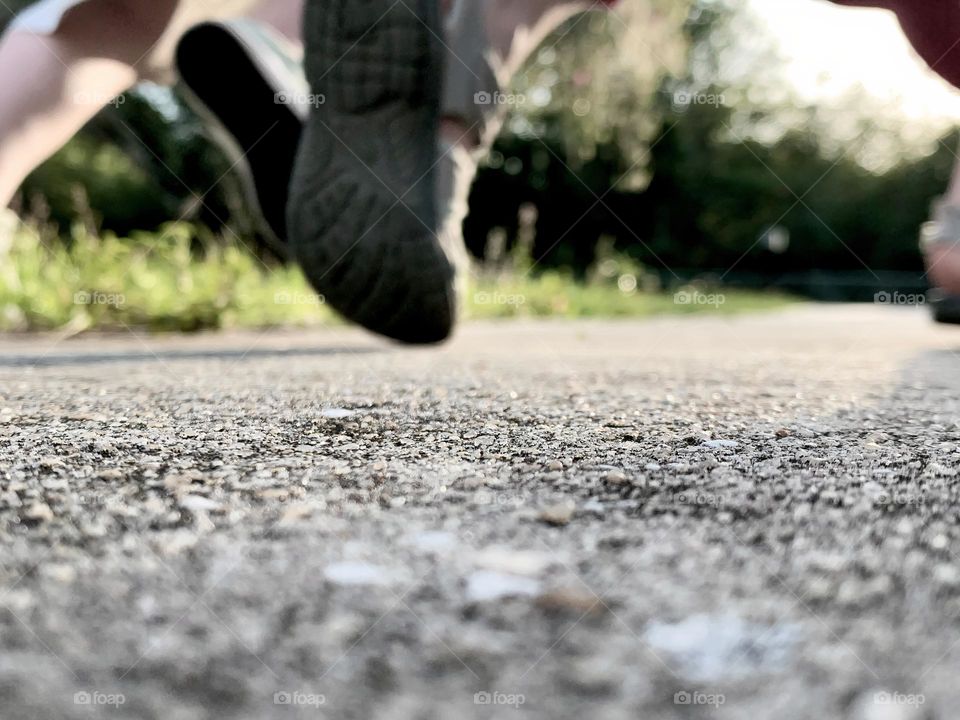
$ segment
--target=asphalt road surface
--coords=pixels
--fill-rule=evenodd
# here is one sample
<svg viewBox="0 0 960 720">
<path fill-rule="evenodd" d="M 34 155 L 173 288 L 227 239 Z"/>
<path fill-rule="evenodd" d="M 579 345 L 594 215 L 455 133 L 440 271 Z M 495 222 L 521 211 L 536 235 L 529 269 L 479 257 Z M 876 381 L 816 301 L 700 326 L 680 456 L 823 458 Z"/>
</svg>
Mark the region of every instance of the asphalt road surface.
<svg viewBox="0 0 960 720">
<path fill-rule="evenodd" d="M 960 331 L 934 327 L 919 310 L 812 306 L 731 319 L 710 316 L 637 322 L 473 324 L 441 349 L 405 349 L 350 330 L 180 337 L 10 338 L 0 340 L 0 718 L 273 719 L 644 718 L 951 720 L 960 716 L 960 433 Z"/>
</svg>

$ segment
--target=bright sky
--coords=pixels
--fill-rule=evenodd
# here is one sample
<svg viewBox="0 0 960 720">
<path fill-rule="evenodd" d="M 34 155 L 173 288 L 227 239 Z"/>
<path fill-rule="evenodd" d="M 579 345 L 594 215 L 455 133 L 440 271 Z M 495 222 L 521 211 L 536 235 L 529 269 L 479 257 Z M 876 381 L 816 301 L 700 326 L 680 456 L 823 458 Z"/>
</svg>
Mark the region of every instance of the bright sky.
<svg viewBox="0 0 960 720">
<path fill-rule="evenodd" d="M 748 5 L 770 28 L 779 41 L 781 53 L 790 61 L 789 76 L 801 96 L 812 99 L 833 98 L 859 83 L 872 95 L 900 106 L 900 112 L 909 117 L 941 120 L 952 119 L 960 120 L 960 93 L 929 71 L 913 53 L 892 15 L 880 10 L 836 7 L 822 0 L 746 0 Z"/>
</svg>

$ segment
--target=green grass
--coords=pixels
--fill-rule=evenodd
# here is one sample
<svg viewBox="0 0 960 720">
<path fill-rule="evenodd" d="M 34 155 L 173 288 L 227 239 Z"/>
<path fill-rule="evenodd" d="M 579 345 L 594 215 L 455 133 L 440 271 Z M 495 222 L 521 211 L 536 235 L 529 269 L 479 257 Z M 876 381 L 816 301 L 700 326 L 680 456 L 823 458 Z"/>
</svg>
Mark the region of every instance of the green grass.
<svg viewBox="0 0 960 720">
<path fill-rule="evenodd" d="M 598 282 L 574 283 L 567 275 L 556 272 L 547 272 L 534 276 L 501 276 L 496 280 L 486 280 L 479 283 L 468 298 L 468 316 L 475 318 L 542 317 L 586 318 L 591 317 L 623 318 L 675 314 L 728 314 L 775 309 L 797 301 L 786 296 L 771 293 L 736 290 L 708 290 L 687 288 L 674 292 L 624 291 L 615 283 Z"/>
<path fill-rule="evenodd" d="M 39 232 L 22 228 L 10 237 L 6 249 L 0 237 L 0 330 L 64 330 L 70 332 L 127 327 L 185 331 L 233 327 L 305 326 L 340 322 L 294 266 L 266 265 L 241 245 L 198 238 L 195 226 L 173 223 L 160 234 L 143 234 L 123 239 L 95 234 L 78 222 L 65 241 L 42 242 Z M 677 302 L 674 294 L 635 290 L 643 271 L 620 260 L 606 260 L 587 282 L 578 284 L 559 272 L 530 274 L 521 262 L 508 270 L 482 276 L 467 293 L 466 315 L 471 318 L 544 317 L 638 317 L 669 313 L 725 313 L 772 309 L 792 302 L 789 298 L 765 293 L 688 291 L 689 303 Z"/>
</svg>

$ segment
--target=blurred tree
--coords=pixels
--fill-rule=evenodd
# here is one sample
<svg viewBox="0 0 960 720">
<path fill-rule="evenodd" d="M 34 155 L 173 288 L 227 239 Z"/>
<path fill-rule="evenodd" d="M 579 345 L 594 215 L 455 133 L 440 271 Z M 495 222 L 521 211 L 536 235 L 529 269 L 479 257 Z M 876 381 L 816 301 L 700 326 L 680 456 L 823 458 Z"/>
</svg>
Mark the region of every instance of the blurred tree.
<svg viewBox="0 0 960 720">
<path fill-rule="evenodd" d="M 874 100 L 852 96 L 840 108 L 808 106 L 791 96 L 774 42 L 742 10 L 739 0 L 699 0 L 689 10 L 684 29 L 690 53 L 682 72 L 664 75 L 659 93 L 651 93 L 618 119 L 652 145 L 648 160 L 640 151 L 642 173 L 652 173 L 652 183 L 622 183 L 605 195 L 626 164 L 623 135 L 593 128 L 589 120 L 572 133 L 565 123 L 576 121 L 576 114 L 551 105 L 548 114 L 529 113 L 529 125 L 513 125 L 499 143 L 477 185 L 465 233 L 472 251 L 481 255 L 492 228 L 506 228 L 508 243 L 515 234 L 517 208 L 528 202 L 540 210 L 534 253 L 539 264 L 569 266 L 582 273 L 601 237 L 613 237 L 615 246 L 671 280 L 704 270 L 735 275 L 754 273 L 770 278 L 781 273 L 823 270 L 862 272 L 869 278 L 880 269 L 919 271 L 916 230 L 926 216 L 931 197 L 943 189 L 951 167 L 955 139 L 926 137 L 927 153 L 919 152 L 920 142 L 903 138 L 901 119 L 880 113 Z M 771 226 L 784 227 L 792 241 L 784 248 L 766 242 Z M 579 99 L 575 82 L 561 102 L 572 108 Z"/>
<path fill-rule="evenodd" d="M 581 275 L 593 260 L 597 236 L 589 230 L 608 210 L 596 200 L 614 187 L 639 190 L 649 182 L 650 148 L 661 125 L 662 111 L 656 93 L 666 75 L 683 71 L 687 45 L 683 28 L 692 0 L 626 0 L 610 11 L 588 13 L 574 18 L 554 33 L 514 80 L 514 91 L 526 101 L 517 104 L 473 191 L 471 214 L 465 225 L 466 242 L 475 255 L 484 256 L 491 228 L 504 228 L 508 250 L 515 242 L 519 228 L 518 213 L 525 203 L 539 208 L 533 252 L 536 260 L 571 266 Z M 594 216 L 594 222 L 577 221 L 584 214 Z"/>
<path fill-rule="evenodd" d="M 665 115 L 662 138 L 653 151 L 654 180 L 645 194 L 619 198 L 618 206 L 639 234 L 648 238 L 652 252 L 634 246 L 629 249 L 654 267 L 654 252 L 668 267 L 771 274 L 819 269 L 859 271 L 871 276 L 882 270 L 921 270 L 915 237 L 932 198 L 945 187 L 953 159 L 954 138 L 926 138 L 930 151 L 918 152 L 918 142 L 902 138 L 903 119 L 882 111 L 872 99 L 856 94 L 835 107 L 804 105 L 786 90 L 785 71 L 774 47 L 739 9 L 740 3 L 700 1 L 687 26 L 693 52 L 686 75 L 666 82 L 662 101 L 673 105 Z M 737 39 L 745 34 L 757 39 L 748 51 L 750 72 L 744 73 L 728 55 L 737 51 Z M 771 252 L 764 235 L 775 224 L 789 230 L 790 246 Z M 677 92 L 714 101 L 676 104 Z M 619 246 L 626 247 L 630 241 L 621 237 Z"/>
<path fill-rule="evenodd" d="M 540 139 L 559 146 L 566 161 L 576 168 L 595 159 L 605 147 L 610 167 L 605 189 L 613 182 L 633 189 L 643 187 L 649 178 L 646 170 L 649 147 L 659 126 L 660 115 L 654 97 L 666 73 L 683 73 L 686 45 L 682 30 L 691 0 L 625 0 L 608 12 L 590 12 L 571 20 L 546 42 L 514 80 L 515 91 L 525 98 L 506 125 L 505 138 Z"/>
</svg>

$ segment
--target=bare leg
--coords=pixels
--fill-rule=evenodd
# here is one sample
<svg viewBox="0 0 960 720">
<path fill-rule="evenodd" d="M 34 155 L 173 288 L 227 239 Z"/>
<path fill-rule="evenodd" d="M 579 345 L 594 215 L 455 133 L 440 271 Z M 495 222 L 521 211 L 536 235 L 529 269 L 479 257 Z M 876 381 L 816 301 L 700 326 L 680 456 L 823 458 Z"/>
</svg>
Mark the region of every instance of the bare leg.
<svg viewBox="0 0 960 720">
<path fill-rule="evenodd" d="M 568 19 L 576 14 L 587 10 L 596 3 L 589 0 L 525 0 L 521 3 L 514 0 L 488 0 L 487 35 L 494 51 L 503 58 L 504 67 L 509 74 L 515 73 L 526 59 L 546 38 L 551 32 Z"/>
<path fill-rule="evenodd" d="M 16 29 L 5 34 L 0 41 L 0 67 L 17 69 L 5 74 L 0 82 L 0 206 L 6 206 L 27 174 L 56 151 L 112 98 L 127 90 L 138 80 L 140 62 L 161 35 L 176 8 L 177 0 L 100 0 L 92 4 L 79 6 L 70 12 L 54 35 L 42 36 Z"/>
<path fill-rule="evenodd" d="M 303 0 L 264 0 L 251 13 L 251 17 L 271 26 L 291 41 L 298 45 L 302 44 Z"/>
<path fill-rule="evenodd" d="M 490 0 L 459 0 L 459 2 L 484 2 L 485 30 L 491 56 L 495 58 L 498 74 L 504 77 L 513 75 L 534 50 L 541 44 L 548 35 L 567 19 L 597 4 L 587 0 Z M 441 121 L 441 134 L 445 141 L 475 148 L 480 142 L 481 136 L 468 132 L 472 122 L 449 112 Z M 454 13 L 458 12 L 455 0 L 445 0 L 445 7 Z M 452 37 L 453 51 L 457 52 L 457 37 Z"/>
<path fill-rule="evenodd" d="M 476 173 L 478 155 L 492 143 L 505 114 L 505 108 L 487 104 L 481 108 L 476 95 L 495 92 L 499 85 L 508 81 L 551 32 L 572 16 L 597 4 L 586 0 L 444 0 L 443 8 L 447 13 L 447 41 L 451 47 L 447 63 L 447 77 L 440 128 L 442 159 L 438 167 L 438 207 L 443 213 L 444 221 L 441 231 L 448 254 L 461 270 L 469 267 L 461 236 L 462 223 L 469 211 L 468 199 L 471 184 Z"/>
</svg>

